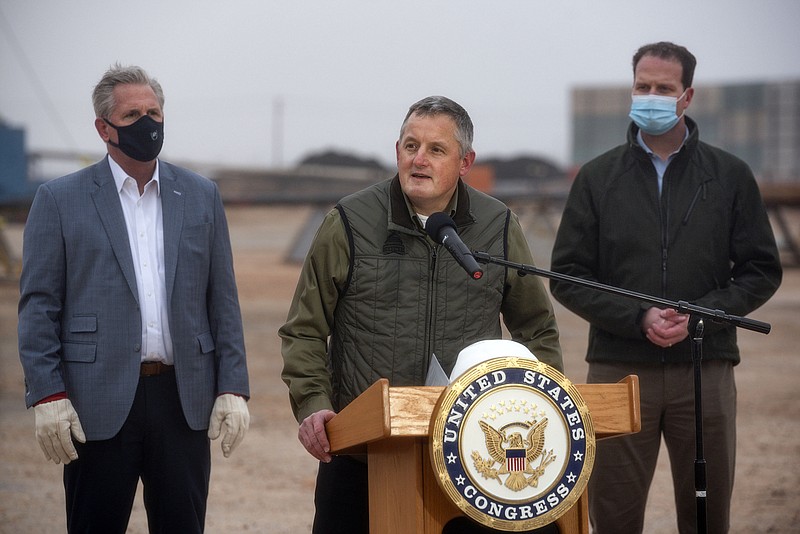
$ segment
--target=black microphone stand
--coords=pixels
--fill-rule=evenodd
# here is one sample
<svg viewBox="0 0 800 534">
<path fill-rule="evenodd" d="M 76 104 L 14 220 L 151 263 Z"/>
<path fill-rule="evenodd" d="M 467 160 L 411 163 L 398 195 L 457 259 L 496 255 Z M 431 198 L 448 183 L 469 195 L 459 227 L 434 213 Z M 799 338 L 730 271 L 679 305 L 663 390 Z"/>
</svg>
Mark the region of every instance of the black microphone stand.
<svg viewBox="0 0 800 534">
<path fill-rule="evenodd" d="M 694 388 L 696 440 L 695 473 L 695 492 L 698 534 L 703 534 L 707 533 L 707 516 L 706 512 L 707 490 L 706 465 L 703 446 L 703 419 L 701 386 L 702 378 L 702 341 L 704 330 L 704 325 L 702 317 L 695 325 L 695 332 L 691 343 L 694 375 Z"/>
<path fill-rule="evenodd" d="M 489 263 L 515 269 L 520 276 L 531 274 L 579 285 L 610 293 L 635 299 L 642 302 L 669 307 L 681 313 L 690 315 L 690 324 L 695 324 L 695 332 L 691 342 L 694 371 L 695 421 L 696 429 L 695 492 L 697 511 L 697 520 L 698 532 L 703 534 L 707 533 L 706 501 L 707 495 L 706 465 L 703 449 L 702 402 L 701 384 L 702 380 L 702 341 L 704 329 L 703 319 L 707 319 L 766 334 L 772 329 L 770 324 L 755 320 L 728 314 L 721 310 L 707 308 L 691 304 L 685 301 L 673 301 L 636 292 L 592 281 L 538 268 L 534 266 L 512 262 L 491 256 L 484 252 L 474 252 L 473 256 L 480 263 Z"/>
</svg>

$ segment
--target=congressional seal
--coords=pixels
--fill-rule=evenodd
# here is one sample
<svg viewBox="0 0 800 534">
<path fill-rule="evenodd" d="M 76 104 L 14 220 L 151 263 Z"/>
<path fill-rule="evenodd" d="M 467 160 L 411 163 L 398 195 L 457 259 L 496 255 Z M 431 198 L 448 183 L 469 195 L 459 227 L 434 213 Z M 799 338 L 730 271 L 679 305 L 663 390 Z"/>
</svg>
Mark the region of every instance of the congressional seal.
<svg viewBox="0 0 800 534">
<path fill-rule="evenodd" d="M 437 402 L 430 424 L 431 460 L 440 488 L 465 515 L 491 528 L 507 531 L 522 531 L 541 527 L 555 521 L 575 504 L 584 490 L 592 470 L 595 453 L 594 431 L 587 407 L 577 388 L 562 374 L 555 369 L 534 359 L 513 356 L 491 358 L 468 369 L 458 377 L 454 377 Z"/>
</svg>

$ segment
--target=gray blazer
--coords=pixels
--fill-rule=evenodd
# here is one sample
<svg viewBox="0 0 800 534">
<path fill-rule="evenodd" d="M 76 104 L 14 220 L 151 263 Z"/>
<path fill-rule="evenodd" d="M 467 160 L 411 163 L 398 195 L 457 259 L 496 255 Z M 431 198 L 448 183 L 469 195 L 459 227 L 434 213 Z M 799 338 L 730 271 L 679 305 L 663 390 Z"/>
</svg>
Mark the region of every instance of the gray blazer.
<svg viewBox="0 0 800 534">
<path fill-rule="evenodd" d="M 73 174 L 42 184 L 36 193 L 24 231 L 18 331 L 20 356 L 25 376 L 27 406 L 65 390 L 77 412 L 88 440 L 109 439 L 118 433 L 130 411 L 138 383 L 141 357 L 142 329 L 135 275 L 123 212 L 107 158 Z M 166 288 L 178 390 L 184 414 L 191 429 L 206 429 L 217 393 L 249 394 L 244 342 L 227 222 L 217 187 L 211 180 L 161 161 L 160 170 Z"/>
</svg>

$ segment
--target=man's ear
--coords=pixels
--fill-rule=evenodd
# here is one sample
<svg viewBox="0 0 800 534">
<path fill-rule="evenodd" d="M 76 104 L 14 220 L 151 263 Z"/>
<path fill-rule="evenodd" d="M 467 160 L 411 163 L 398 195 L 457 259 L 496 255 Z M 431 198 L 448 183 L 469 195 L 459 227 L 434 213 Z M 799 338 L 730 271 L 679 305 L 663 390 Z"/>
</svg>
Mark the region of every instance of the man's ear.
<svg viewBox="0 0 800 534">
<path fill-rule="evenodd" d="M 97 131 L 102 140 L 107 143 L 110 137 L 109 126 L 103 119 L 98 117 L 95 120 L 94 124 Z"/>
<path fill-rule="evenodd" d="M 694 87 L 690 87 L 686 89 L 686 94 L 684 98 L 684 113 L 687 108 L 688 108 L 691 103 L 693 99 L 694 91 Z"/>
<path fill-rule="evenodd" d="M 475 160 L 476 155 L 475 151 L 469 151 L 464 157 L 461 162 L 460 173 L 458 174 L 462 177 L 468 173 L 472 166 Z"/>
</svg>

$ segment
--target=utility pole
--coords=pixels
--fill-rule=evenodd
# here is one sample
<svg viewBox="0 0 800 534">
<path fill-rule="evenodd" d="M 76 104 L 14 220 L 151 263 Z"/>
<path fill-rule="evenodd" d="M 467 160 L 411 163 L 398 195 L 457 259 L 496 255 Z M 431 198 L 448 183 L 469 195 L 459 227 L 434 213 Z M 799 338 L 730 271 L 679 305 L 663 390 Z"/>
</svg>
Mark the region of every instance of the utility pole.
<svg viewBox="0 0 800 534">
<path fill-rule="evenodd" d="M 272 166 L 275 168 L 281 168 L 283 165 L 283 134 L 284 136 L 283 125 L 284 104 L 282 96 L 277 96 L 273 98 L 272 113 Z"/>
</svg>

